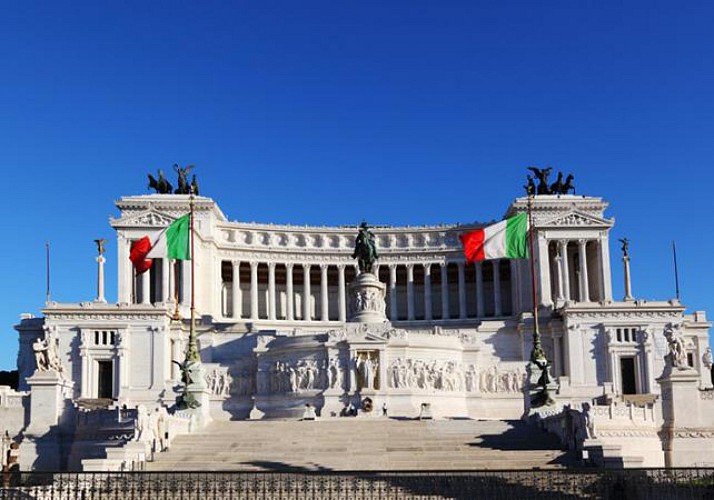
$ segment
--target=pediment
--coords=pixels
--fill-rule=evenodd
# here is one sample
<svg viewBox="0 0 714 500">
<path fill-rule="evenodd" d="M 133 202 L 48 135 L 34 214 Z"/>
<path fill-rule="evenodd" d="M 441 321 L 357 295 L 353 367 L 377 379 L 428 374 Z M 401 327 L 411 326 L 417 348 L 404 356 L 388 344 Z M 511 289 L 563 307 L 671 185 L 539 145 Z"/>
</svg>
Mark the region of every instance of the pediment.
<svg viewBox="0 0 714 500">
<path fill-rule="evenodd" d="M 113 227 L 164 227 L 169 225 L 178 217 L 175 215 L 156 210 L 147 210 L 145 211 L 131 214 L 111 221 Z"/>
<path fill-rule="evenodd" d="M 541 222 L 536 226 L 543 228 L 593 228 L 597 229 L 602 228 L 609 228 L 613 226 L 613 221 L 595 216 L 591 214 L 585 213 L 577 210 L 573 210 L 565 214 L 561 214 L 548 220 Z"/>
</svg>

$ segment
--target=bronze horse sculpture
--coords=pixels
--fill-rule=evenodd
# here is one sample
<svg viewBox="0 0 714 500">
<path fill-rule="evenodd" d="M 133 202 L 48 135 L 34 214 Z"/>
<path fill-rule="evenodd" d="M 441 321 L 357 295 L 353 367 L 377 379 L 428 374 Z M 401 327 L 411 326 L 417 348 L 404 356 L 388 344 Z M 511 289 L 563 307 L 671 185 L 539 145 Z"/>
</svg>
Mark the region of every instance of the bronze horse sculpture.
<svg viewBox="0 0 714 500">
<path fill-rule="evenodd" d="M 367 222 L 362 222 L 357 236 L 355 242 L 355 247 L 352 258 L 358 258 L 358 266 L 361 273 L 372 273 L 374 261 L 379 258 L 376 247 L 376 243 L 374 234 L 369 229 Z"/>
</svg>

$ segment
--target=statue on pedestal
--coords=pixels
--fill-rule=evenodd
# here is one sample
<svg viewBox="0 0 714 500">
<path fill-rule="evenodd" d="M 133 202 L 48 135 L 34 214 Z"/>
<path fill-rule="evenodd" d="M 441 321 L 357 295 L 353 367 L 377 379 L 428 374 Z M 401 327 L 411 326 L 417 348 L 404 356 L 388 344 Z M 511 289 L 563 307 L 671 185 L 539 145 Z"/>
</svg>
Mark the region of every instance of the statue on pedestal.
<svg viewBox="0 0 714 500">
<path fill-rule="evenodd" d="M 358 266 L 361 273 L 372 273 L 373 264 L 379 257 L 376 246 L 376 239 L 374 235 L 369 229 L 367 222 L 363 221 L 360 225 L 360 229 L 355 241 L 355 248 L 351 258 L 358 258 Z"/>
<path fill-rule="evenodd" d="M 688 367 L 686 350 L 681 336 L 679 332 L 680 325 L 674 325 L 670 323 L 664 328 L 664 335 L 667 340 L 669 348 L 669 353 L 667 357 L 670 361 L 672 367 L 684 370 Z"/>
</svg>

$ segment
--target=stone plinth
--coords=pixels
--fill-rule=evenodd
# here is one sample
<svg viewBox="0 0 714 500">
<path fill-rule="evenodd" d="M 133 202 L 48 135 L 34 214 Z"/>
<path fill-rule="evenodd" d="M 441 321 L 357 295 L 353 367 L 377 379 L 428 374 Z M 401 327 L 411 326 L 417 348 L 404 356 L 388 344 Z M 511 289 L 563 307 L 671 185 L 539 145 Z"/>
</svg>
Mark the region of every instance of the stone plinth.
<svg viewBox="0 0 714 500">
<path fill-rule="evenodd" d="M 386 290 L 386 285 L 380 282 L 378 278 L 372 273 L 361 273 L 350 283 L 349 290 L 349 316 L 348 321 L 362 323 L 379 323 L 387 321 L 385 300 Z"/>
<path fill-rule="evenodd" d="M 661 433 L 666 467 L 689 467 L 714 466 L 714 400 L 708 395 L 709 391 L 700 391 L 698 387 L 700 378 L 698 372 L 692 368 L 678 369 L 667 366 L 664 375 L 657 379 L 662 389 L 662 408 L 664 424 Z"/>
</svg>

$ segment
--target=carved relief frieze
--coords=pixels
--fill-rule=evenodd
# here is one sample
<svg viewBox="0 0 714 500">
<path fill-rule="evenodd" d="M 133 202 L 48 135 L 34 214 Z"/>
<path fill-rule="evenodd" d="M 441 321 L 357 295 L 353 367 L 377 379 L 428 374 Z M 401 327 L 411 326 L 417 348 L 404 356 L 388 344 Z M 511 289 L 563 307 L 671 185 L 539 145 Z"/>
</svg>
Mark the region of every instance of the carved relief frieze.
<svg viewBox="0 0 714 500">
<path fill-rule="evenodd" d="M 460 361 L 448 360 L 428 360 L 408 358 L 398 358 L 391 361 L 387 369 L 387 386 L 394 389 L 407 389 L 431 392 L 459 392 L 463 391 L 472 392 L 476 391 L 476 372 L 474 364 L 465 369 Z"/>
</svg>

